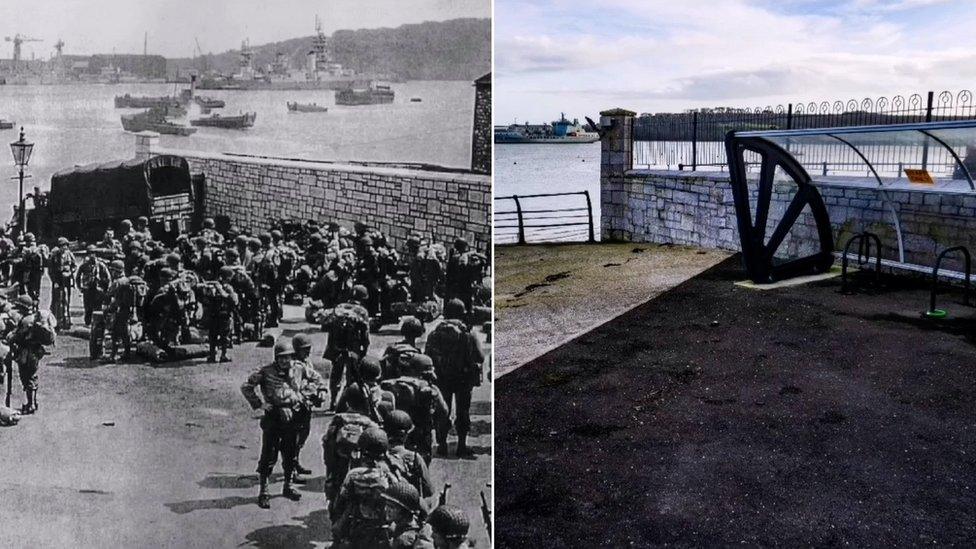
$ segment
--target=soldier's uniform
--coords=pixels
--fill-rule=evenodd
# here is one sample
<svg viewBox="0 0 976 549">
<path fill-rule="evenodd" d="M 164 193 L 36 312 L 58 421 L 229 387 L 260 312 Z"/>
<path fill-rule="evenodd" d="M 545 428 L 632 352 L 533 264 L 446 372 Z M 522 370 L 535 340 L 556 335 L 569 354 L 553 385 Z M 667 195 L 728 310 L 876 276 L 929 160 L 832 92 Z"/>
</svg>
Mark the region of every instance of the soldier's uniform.
<svg viewBox="0 0 976 549">
<path fill-rule="evenodd" d="M 331 401 L 331 405 L 333 409 L 342 384 L 349 353 L 354 353 L 358 358 L 366 355 L 370 344 L 368 312 L 356 301 L 348 303 L 343 303 L 336 307 L 333 312 L 324 319 L 321 327 L 328 335 L 327 348 L 322 356 L 331 362 L 333 366 L 330 376 L 329 386 Z M 363 287 L 357 287 L 356 291 L 359 297 L 366 291 Z"/>
<path fill-rule="evenodd" d="M 296 459 L 296 426 L 294 415 L 302 400 L 300 392 L 303 368 L 292 360 L 294 353 L 292 348 L 285 340 L 275 344 L 275 362 L 252 373 L 241 387 L 241 392 L 254 410 L 264 407 L 265 413 L 261 420 L 262 436 L 262 447 L 257 469 L 260 481 L 258 505 L 264 508 L 270 508 L 270 497 L 268 493 L 268 480 L 280 453 L 285 476 L 282 495 L 297 502 L 302 496 L 291 487 Z M 264 401 L 256 394 L 259 388 Z"/>
<path fill-rule="evenodd" d="M 38 368 L 40 361 L 47 352 L 44 346 L 53 344 L 56 321 L 48 312 L 35 310 L 35 302 L 27 296 L 20 296 L 13 303 L 20 317 L 16 319 L 16 326 L 9 338 L 14 359 L 17 363 L 20 380 L 27 400 L 20 411 L 25 414 L 33 414 L 38 408 L 37 394 L 38 388 Z"/>
<path fill-rule="evenodd" d="M 333 527 L 334 547 L 345 549 L 372 549 L 388 547 L 389 541 L 388 523 L 383 495 L 391 485 L 401 479 L 390 467 L 388 454 L 389 444 L 386 435 L 382 429 L 374 427 L 363 432 L 359 439 L 361 460 L 359 466 L 350 470 L 343 483 L 333 506 L 331 515 Z"/>
<path fill-rule="evenodd" d="M 35 301 L 39 300 L 41 283 L 43 276 L 46 260 L 46 247 L 38 246 L 32 233 L 25 234 L 25 244 L 20 253 L 20 271 L 22 276 L 21 281 L 22 286 L 21 291 L 26 293 Z"/>
<path fill-rule="evenodd" d="M 415 427 L 406 439 L 406 447 L 420 453 L 429 465 L 433 455 L 433 433 L 435 429 L 439 432 L 449 426 L 449 413 L 447 405 L 439 389 L 433 382 L 433 363 L 427 355 L 417 354 L 412 357 L 407 371 L 401 377 L 383 381 L 380 386 L 394 394 L 396 408 L 409 413 Z"/>
<path fill-rule="evenodd" d="M 107 291 L 108 305 L 105 310 L 107 322 L 109 326 L 111 342 L 110 351 L 106 358 L 107 362 L 114 362 L 120 342 L 123 348 L 122 360 L 127 360 L 130 356 L 132 343 L 130 336 L 129 328 L 135 309 L 138 305 L 135 293 L 129 279 L 124 273 L 124 263 L 119 260 L 113 260 L 110 265 L 110 269 L 113 279 Z"/>
<path fill-rule="evenodd" d="M 49 276 L 52 282 L 51 311 L 58 322 L 59 330 L 71 328 L 70 309 L 72 289 L 74 285 L 74 277 L 77 261 L 74 255 L 68 247 L 68 240 L 60 236 L 57 242 L 58 246 L 53 250 L 49 262 Z"/>
<path fill-rule="evenodd" d="M 149 227 L 149 222 L 148 218 L 144 216 L 140 216 L 136 221 L 133 231 L 133 238 L 144 243 L 153 240 L 153 236 Z"/>
<path fill-rule="evenodd" d="M 421 521 L 423 513 L 420 495 L 415 486 L 405 480 L 392 483 L 382 497 L 386 503 L 386 514 L 389 524 L 389 548 L 394 549 L 435 549 L 432 528 Z"/>
<path fill-rule="evenodd" d="M 224 239 L 223 235 L 216 230 L 214 220 L 210 218 L 205 218 L 203 224 L 203 228 L 200 235 L 209 246 L 219 247 L 223 245 Z"/>
<path fill-rule="evenodd" d="M 464 314 L 464 305 L 455 298 L 445 305 L 445 319 L 428 337 L 425 351 L 432 359 L 437 380 L 437 385 L 447 403 L 449 411 L 453 407 L 456 418 L 454 424 L 458 439 L 456 454 L 460 457 L 472 456 L 466 444 L 470 425 L 470 408 L 473 388 L 481 384 L 484 356 L 477 339 L 460 319 Z M 438 431 L 438 455 L 447 455 L 447 440 L 449 425 L 444 425 Z"/>
<path fill-rule="evenodd" d="M 335 408 L 338 413 L 356 413 L 369 417 L 375 421 L 381 421 L 383 410 L 392 410 L 395 406 L 395 398 L 393 394 L 383 389 L 378 383 L 381 367 L 375 358 L 367 356 L 363 358 L 357 366 L 359 380 L 349 381 L 340 396 Z"/>
<path fill-rule="evenodd" d="M 90 245 L 87 249 L 87 256 L 78 269 L 75 276 L 77 286 L 81 291 L 83 296 L 84 316 L 84 323 L 87 327 L 92 321 L 92 314 L 101 308 L 102 302 L 111 280 L 111 276 L 105 261 L 98 257 L 94 246 Z"/>
<path fill-rule="evenodd" d="M 388 346 L 381 360 L 381 364 L 383 368 L 382 379 L 390 379 L 402 376 L 404 368 L 414 355 L 422 353 L 416 345 L 416 339 L 424 334 L 424 328 L 421 322 L 414 317 L 405 317 L 401 325 L 400 331 L 404 339 Z"/>
<path fill-rule="evenodd" d="M 393 410 L 386 415 L 383 426 L 388 435 L 390 443 L 390 453 L 395 459 L 390 461 L 399 471 L 401 476 L 413 486 L 417 488 L 421 497 L 430 497 L 433 493 L 433 487 L 426 462 L 421 454 L 406 447 L 406 439 L 413 430 L 413 422 L 408 413 L 402 410 Z"/>
<path fill-rule="evenodd" d="M 441 505 L 432 511 L 428 517 L 427 523 L 431 528 L 437 549 L 457 549 L 466 545 L 468 541 L 468 534 L 470 526 L 470 522 L 463 510 L 451 505 Z"/>
<path fill-rule="evenodd" d="M 208 310 L 208 328 L 209 350 L 208 361 L 213 363 L 216 359 L 216 351 L 219 346 L 221 354 L 220 362 L 229 362 L 230 360 L 226 353 L 230 347 L 234 329 L 233 325 L 234 313 L 239 307 L 239 298 L 230 282 L 234 275 L 234 270 L 230 267 L 223 267 L 220 272 L 220 282 L 208 283 L 213 292 L 209 297 Z"/>
<path fill-rule="evenodd" d="M 304 334 L 296 334 L 292 341 L 295 356 L 294 363 L 301 368 L 302 374 L 299 380 L 299 394 L 302 398 L 302 404 L 295 416 L 296 425 L 295 478 L 295 482 L 304 482 L 298 475 L 311 475 L 312 471 L 302 466 L 300 462 L 300 455 L 310 433 L 311 420 L 312 416 L 311 412 L 313 407 L 322 405 L 323 399 L 321 395 L 326 389 L 324 381 L 309 359 L 312 346 L 310 338 Z"/>
</svg>

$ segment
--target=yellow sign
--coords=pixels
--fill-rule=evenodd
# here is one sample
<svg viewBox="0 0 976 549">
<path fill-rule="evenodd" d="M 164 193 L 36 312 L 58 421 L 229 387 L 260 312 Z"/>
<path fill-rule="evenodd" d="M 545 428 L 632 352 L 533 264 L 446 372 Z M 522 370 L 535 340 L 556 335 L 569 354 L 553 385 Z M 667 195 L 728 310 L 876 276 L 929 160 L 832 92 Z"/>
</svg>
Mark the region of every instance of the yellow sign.
<svg viewBox="0 0 976 549">
<path fill-rule="evenodd" d="M 935 182 L 929 172 L 923 169 L 913 169 L 905 168 L 904 171 L 910 183 L 934 185 Z"/>
</svg>

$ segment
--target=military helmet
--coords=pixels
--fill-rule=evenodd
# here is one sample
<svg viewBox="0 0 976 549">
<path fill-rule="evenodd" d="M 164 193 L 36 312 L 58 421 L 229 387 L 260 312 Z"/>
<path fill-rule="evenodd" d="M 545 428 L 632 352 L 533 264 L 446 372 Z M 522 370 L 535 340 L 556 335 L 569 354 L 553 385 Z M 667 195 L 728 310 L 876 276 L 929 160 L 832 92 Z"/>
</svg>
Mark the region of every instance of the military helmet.
<svg viewBox="0 0 976 549">
<path fill-rule="evenodd" d="M 367 288 L 363 285 L 354 285 L 352 289 L 352 294 L 353 298 L 361 301 L 365 301 L 369 297 L 369 293 Z"/>
<path fill-rule="evenodd" d="M 21 295 L 11 302 L 16 307 L 26 309 L 31 309 L 34 305 L 34 300 L 30 297 L 26 295 Z"/>
<path fill-rule="evenodd" d="M 309 240 L 314 243 L 318 243 L 322 241 L 322 236 L 320 233 L 316 232 L 314 233 L 313 233 L 309 236 Z"/>
<path fill-rule="evenodd" d="M 307 349 L 312 347 L 312 343 L 311 339 L 308 335 L 303 333 L 299 333 L 294 336 L 292 340 L 292 346 L 296 352 L 301 349 Z"/>
<path fill-rule="evenodd" d="M 203 219 L 203 227 L 209 229 L 213 229 L 215 226 L 215 222 L 213 218 L 208 218 Z"/>
<path fill-rule="evenodd" d="M 273 240 L 277 241 L 283 239 L 283 234 L 281 230 L 276 229 L 271 231 L 270 235 Z"/>
<path fill-rule="evenodd" d="M 69 240 L 65 237 L 61 236 L 63 237 L 58 237 L 57 241 L 57 245 L 60 246 L 66 246 L 69 244 Z"/>
<path fill-rule="evenodd" d="M 28 242 L 32 243 L 36 241 L 36 236 L 31 232 L 26 232 L 24 236 L 25 241 Z"/>
<path fill-rule="evenodd" d="M 384 429 L 390 433 L 409 433 L 414 427 L 412 419 L 408 413 L 402 410 L 393 410 L 386 415 L 384 422 Z"/>
<path fill-rule="evenodd" d="M 419 376 L 433 371 L 433 362 L 430 356 L 420 353 L 416 353 L 409 358 L 405 374 L 415 376 Z"/>
<path fill-rule="evenodd" d="M 360 240 L 360 244 L 365 247 L 372 247 L 374 243 L 372 238 L 369 236 L 363 236 Z"/>
<path fill-rule="evenodd" d="M 400 331 L 404 337 L 420 337 L 425 331 L 423 324 L 420 320 L 413 316 L 406 316 L 401 324 Z"/>
<path fill-rule="evenodd" d="M 123 261 L 115 259 L 111 261 L 109 265 L 110 270 L 117 271 L 122 271 L 125 269 L 125 265 Z"/>
<path fill-rule="evenodd" d="M 447 302 L 444 306 L 443 314 L 446 319 L 461 319 L 465 313 L 465 306 L 463 302 L 457 298 L 453 298 Z"/>
<path fill-rule="evenodd" d="M 130 250 L 142 250 L 143 246 L 141 242 L 137 240 L 134 240 L 129 244 Z"/>
<path fill-rule="evenodd" d="M 421 504 L 420 495 L 418 489 L 408 482 L 404 480 L 397 480 L 391 484 L 381 495 L 383 499 L 398 505 L 408 511 L 415 513 L 421 511 Z"/>
<path fill-rule="evenodd" d="M 272 235 L 267 232 L 263 232 L 258 236 L 260 243 L 265 244 L 266 244 L 270 243 L 272 239 Z"/>
<path fill-rule="evenodd" d="M 370 228 L 366 223 L 359 221 L 358 221 L 354 223 L 354 231 L 357 233 L 362 233 L 366 231 Z"/>
<path fill-rule="evenodd" d="M 327 226 L 328 226 L 329 230 L 333 231 L 337 231 L 341 228 L 339 223 L 334 221 L 330 221 Z"/>
<path fill-rule="evenodd" d="M 374 426 L 367 429 L 362 433 L 359 439 L 359 445 L 361 452 L 369 456 L 378 457 L 386 453 L 389 449 L 389 443 L 387 435 L 383 429 Z"/>
<path fill-rule="evenodd" d="M 249 237 L 245 235 L 241 234 L 236 236 L 234 240 L 236 245 L 247 245 L 249 241 Z"/>
<path fill-rule="evenodd" d="M 468 248 L 468 243 L 466 239 L 462 238 L 457 238 L 454 242 L 454 248 L 463 251 Z"/>
<path fill-rule="evenodd" d="M 181 260 L 179 255 L 175 254 L 176 253 L 171 253 L 166 256 L 166 261 L 169 266 L 174 267 L 178 266 Z"/>
<path fill-rule="evenodd" d="M 370 356 L 366 356 L 362 358 L 359 368 L 362 376 L 365 381 L 373 381 L 379 378 L 382 372 L 382 366 L 377 358 Z"/>
<path fill-rule="evenodd" d="M 275 358 L 293 355 L 294 351 L 291 345 L 284 339 L 283 339 L 276 342 L 274 346 L 274 354 Z"/>
<path fill-rule="evenodd" d="M 176 276 L 176 271 L 170 268 L 164 268 L 159 271 L 161 281 L 168 281 L 173 280 Z"/>
<path fill-rule="evenodd" d="M 86 247 L 86 253 L 91 254 L 95 253 L 97 249 L 95 245 L 89 243 Z"/>
<path fill-rule="evenodd" d="M 147 217 L 145 216 L 139 216 L 136 221 L 138 224 L 143 225 L 147 225 L 149 221 Z"/>
<path fill-rule="evenodd" d="M 224 251 L 225 258 L 230 259 L 232 258 L 237 259 L 241 256 L 238 250 L 234 248 L 231 248 Z"/>
<path fill-rule="evenodd" d="M 230 278 L 234 276 L 234 271 L 233 267 L 227 266 L 222 266 L 219 271 L 219 276 L 222 278 Z"/>
<path fill-rule="evenodd" d="M 124 229 L 131 229 L 132 225 L 132 222 L 128 219 L 124 219 L 120 222 L 120 226 Z"/>
<path fill-rule="evenodd" d="M 462 509 L 451 505 L 441 505 L 429 514 L 428 522 L 433 530 L 448 540 L 462 540 L 466 538 L 470 527 L 470 523 L 466 515 Z"/>
</svg>

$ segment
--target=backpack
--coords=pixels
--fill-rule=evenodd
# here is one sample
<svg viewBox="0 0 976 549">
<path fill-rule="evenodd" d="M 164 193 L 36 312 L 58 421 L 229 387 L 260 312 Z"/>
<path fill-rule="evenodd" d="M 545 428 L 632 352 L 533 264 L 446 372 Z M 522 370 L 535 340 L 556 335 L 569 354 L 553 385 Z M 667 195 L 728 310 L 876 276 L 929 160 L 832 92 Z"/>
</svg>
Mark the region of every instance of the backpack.
<svg viewBox="0 0 976 549">
<path fill-rule="evenodd" d="M 25 318 L 23 322 L 29 323 L 27 334 L 27 343 L 46 346 L 55 344 L 57 321 L 49 311 L 41 310 Z"/>
<path fill-rule="evenodd" d="M 386 359 L 383 363 L 383 371 L 382 375 L 383 379 L 389 379 L 399 377 L 409 369 L 409 363 L 412 357 L 421 352 L 414 346 L 404 342 L 400 342 L 389 346 L 387 350 Z"/>
<path fill-rule="evenodd" d="M 407 412 L 411 416 L 416 426 L 426 423 L 429 407 L 423 396 L 429 388 L 429 382 L 415 377 L 403 376 L 395 379 L 385 380 L 380 383 L 380 387 L 394 395 L 394 401 L 397 409 Z"/>
<path fill-rule="evenodd" d="M 434 364 L 434 368 L 438 378 L 457 379 L 464 377 L 468 368 L 468 329 L 460 320 L 448 319 L 440 323 L 429 336 L 427 341 L 426 352 L 431 358 Z"/>
<path fill-rule="evenodd" d="M 359 437 L 368 428 L 378 426 L 375 422 L 366 416 L 354 413 L 340 413 L 335 415 L 322 439 L 323 457 L 327 470 L 332 470 L 340 465 L 340 461 L 346 459 L 353 449 L 358 448 Z"/>
</svg>

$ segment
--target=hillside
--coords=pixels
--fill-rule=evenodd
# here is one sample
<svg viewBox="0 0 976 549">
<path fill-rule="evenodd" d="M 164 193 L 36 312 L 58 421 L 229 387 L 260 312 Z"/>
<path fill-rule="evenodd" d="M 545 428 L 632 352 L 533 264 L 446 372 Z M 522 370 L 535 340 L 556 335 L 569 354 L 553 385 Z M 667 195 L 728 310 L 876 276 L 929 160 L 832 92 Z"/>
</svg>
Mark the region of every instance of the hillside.
<svg viewBox="0 0 976 549">
<path fill-rule="evenodd" d="M 473 80 L 489 71 L 491 66 L 490 20 L 466 18 L 446 21 L 404 25 L 394 28 L 347 30 L 336 31 L 331 38 L 334 55 L 337 62 L 361 72 L 388 74 L 407 80 Z M 277 52 L 284 53 L 293 68 L 303 67 L 305 56 L 311 47 L 312 35 L 253 47 L 254 53 L 254 67 L 262 67 L 272 62 Z M 209 54 L 200 59 L 179 58 L 168 60 L 167 72 L 170 76 L 194 68 L 200 69 L 208 67 L 224 74 L 230 74 L 238 71 L 239 49 L 217 54 Z"/>
</svg>

